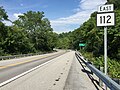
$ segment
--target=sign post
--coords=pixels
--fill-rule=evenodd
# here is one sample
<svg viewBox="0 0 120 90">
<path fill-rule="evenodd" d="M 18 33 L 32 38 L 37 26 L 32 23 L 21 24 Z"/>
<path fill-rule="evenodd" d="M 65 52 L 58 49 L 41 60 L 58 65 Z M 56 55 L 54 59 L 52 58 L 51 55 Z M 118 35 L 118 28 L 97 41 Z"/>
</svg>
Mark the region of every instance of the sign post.
<svg viewBox="0 0 120 90">
<path fill-rule="evenodd" d="M 104 27 L 104 63 L 105 71 L 105 75 L 107 75 L 107 27 Z"/>
<path fill-rule="evenodd" d="M 98 7 L 97 21 L 97 26 L 104 26 L 104 64 L 105 70 L 104 68 L 105 74 L 106 76 L 107 74 L 107 26 L 114 26 L 115 24 L 115 13 L 113 12 L 114 8 L 114 5 L 113 4 L 109 4 L 107 5 L 103 5 Z M 107 90 L 107 87 L 104 89 Z"/>
<path fill-rule="evenodd" d="M 82 47 L 85 47 L 85 44 L 83 43 L 79 43 L 80 49 L 81 51 Z"/>
</svg>

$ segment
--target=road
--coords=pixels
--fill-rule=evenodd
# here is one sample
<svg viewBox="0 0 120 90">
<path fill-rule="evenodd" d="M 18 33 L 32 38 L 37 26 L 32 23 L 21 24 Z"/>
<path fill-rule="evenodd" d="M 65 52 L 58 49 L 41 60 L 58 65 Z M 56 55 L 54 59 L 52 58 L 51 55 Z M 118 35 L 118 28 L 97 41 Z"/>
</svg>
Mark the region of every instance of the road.
<svg viewBox="0 0 120 90">
<path fill-rule="evenodd" d="M 33 68 L 52 59 L 61 55 L 65 53 L 64 50 L 63 52 L 59 52 L 48 54 L 43 55 L 39 55 L 28 57 L 15 59 L 2 61 L 0 63 L 0 83 L 1 83 L 7 80 L 20 74 Z"/>
<path fill-rule="evenodd" d="M 0 90 L 97 90 L 102 90 L 97 88 L 96 87 L 95 85 L 89 77 L 87 73 L 82 71 L 83 70 L 82 67 L 76 58 L 75 53 L 75 51 L 66 52 L 61 51 L 61 52 L 52 53 L 50 54 L 40 55 L 23 58 L 16 59 L 4 61 L 0 62 L 0 82 L 3 82 L 1 83 L 0 84 Z M 94 75 L 91 76 L 94 77 Z"/>
<path fill-rule="evenodd" d="M 20 78 L 17 79 L 4 86 L 1 87 L 0 90 L 63 90 L 65 83 L 66 79 L 68 75 L 69 70 L 74 56 L 74 51 L 70 52 L 69 52 L 53 59 L 52 59 L 50 63 L 48 63 L 45 65 L 33 71 L 32 72 L 25 75 Z M 23 68 L 27 68 L 26 66 Z"/>
</svg>

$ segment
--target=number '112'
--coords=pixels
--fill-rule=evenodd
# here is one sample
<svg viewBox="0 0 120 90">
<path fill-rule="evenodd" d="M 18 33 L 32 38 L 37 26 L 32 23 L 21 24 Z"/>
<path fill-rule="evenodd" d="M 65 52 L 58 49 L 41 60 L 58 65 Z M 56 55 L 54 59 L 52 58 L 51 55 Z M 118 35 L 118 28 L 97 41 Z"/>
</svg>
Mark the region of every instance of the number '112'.
<svg viewBox="0 0 120 90">
<path fill-rule="evenodd" d="M 100 16 L 100 21 L 101 25 L 103 23 L 112 23 L 110 22 L 111 16 L 109 15 L 107 16 Z"/>
</svg>

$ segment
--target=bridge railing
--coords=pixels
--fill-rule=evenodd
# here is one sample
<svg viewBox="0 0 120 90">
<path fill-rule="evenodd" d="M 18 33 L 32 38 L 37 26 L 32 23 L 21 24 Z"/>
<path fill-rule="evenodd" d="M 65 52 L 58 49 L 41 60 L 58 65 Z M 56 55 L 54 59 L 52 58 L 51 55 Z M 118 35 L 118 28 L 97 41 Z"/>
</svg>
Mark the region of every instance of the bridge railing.
<svg viewBox="0 0 120 90">
<path fill-rule="evenodd" d="M 104 82 L 107 87 L 109 87 L 109 89 L 114 90 L 120 90 L 120 85 L 118 84 L 109 77 L 100 71 L 87 61 L 80 53 L 76 51 L 76 53 L 75 53 L 78 58 L 92 71 L 96 76 Z"/>
</svg>

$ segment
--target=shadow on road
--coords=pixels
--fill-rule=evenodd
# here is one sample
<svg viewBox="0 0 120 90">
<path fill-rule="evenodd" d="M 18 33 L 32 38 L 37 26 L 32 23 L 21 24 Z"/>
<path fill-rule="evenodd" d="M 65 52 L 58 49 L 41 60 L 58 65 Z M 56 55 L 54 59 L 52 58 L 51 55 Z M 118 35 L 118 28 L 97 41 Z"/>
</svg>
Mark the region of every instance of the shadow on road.
<svg viewBox="0 0 120 90">
<path fill-rule="evenodd" d="M 80 70 L 85 73 L 86 73 L 96 88 L 96 90 L 99 90 L 98 86 L 99 84 L 99 82 L 95 79 L 94 78 L 92 75 L 93 75 L 93 72 L 85 69 L 85 67 L 87 66 L 83 65 L 83 63 L 80 58 L 76 55 L 76 57 L 83 69 Z"/>
</svg>

